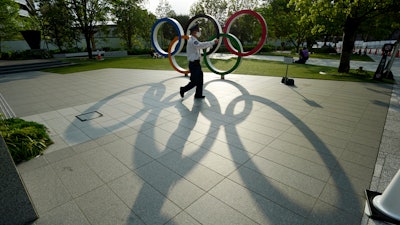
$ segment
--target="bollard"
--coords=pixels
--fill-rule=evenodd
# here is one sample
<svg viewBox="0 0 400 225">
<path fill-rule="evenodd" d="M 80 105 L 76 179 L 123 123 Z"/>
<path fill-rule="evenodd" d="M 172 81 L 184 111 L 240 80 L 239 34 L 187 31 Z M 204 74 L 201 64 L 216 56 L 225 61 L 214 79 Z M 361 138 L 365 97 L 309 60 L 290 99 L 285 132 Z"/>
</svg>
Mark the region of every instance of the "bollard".
<svg viewBox="0 0 400 225">
<path fill-rule="evenodd" d="M 400 224 L 400 169 L 396 174 L 383 193 L 381 194 L 377 192 L 366 190 L 366 194 L 368 207 L 367 206 L 365 212 L 370 218 L 385 221 L 397 224 Z"/>
</svg>

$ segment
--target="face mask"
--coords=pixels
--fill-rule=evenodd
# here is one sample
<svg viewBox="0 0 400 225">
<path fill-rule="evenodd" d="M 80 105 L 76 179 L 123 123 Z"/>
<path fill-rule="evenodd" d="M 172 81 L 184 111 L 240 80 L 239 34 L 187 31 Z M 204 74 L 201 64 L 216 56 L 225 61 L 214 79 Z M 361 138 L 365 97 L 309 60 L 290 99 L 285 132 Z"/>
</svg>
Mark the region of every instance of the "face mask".
<svg viewBox="0 0 400 225">
<path fill-rule="evenodd" d="M 201 31 L 198 31 L 196 36 L 199 38 L 201 35 Z"/>
</svg>

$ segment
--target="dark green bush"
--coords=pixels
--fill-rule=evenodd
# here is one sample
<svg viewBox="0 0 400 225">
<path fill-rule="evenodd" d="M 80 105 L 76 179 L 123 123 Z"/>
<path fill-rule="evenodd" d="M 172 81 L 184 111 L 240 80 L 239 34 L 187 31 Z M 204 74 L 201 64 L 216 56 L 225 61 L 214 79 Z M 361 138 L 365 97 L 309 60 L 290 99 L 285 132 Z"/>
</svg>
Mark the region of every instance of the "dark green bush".
<svg viewBox="0 0 400 225">
<path fill-rule="evenodd" d="M 337 53 L 336 49 L 334 47 L 330 46 L 323 46 L 320 48 L 314 48 L 313 47 L 312 52 L 317 53 L 327 53 L 325 54 L 332 53 Z"/>
<path fill-rule="evenodd" d="M 4 139 L 12 157 L 15 163 L 19 163 L 30 159 L 35 157 L 41 154 L 49 145 L 53 143 L 47 133 L 47 129 L 44 125 L 34 122 L 26 121 L 18 118 L 4 119 L 0 118 L 0 132 Z"/>
<path fill-rule="evenodd" d="M 17 60 L 36 59 L 45 59 L 52 58 L 52 54 L 48 51 L 43 49 L 39 49 L 37 50 L 28 50 L 22 51 L 6 52 L 2 52 L 1 55 L 1 59 L 6 60 Z"/>
</svg>

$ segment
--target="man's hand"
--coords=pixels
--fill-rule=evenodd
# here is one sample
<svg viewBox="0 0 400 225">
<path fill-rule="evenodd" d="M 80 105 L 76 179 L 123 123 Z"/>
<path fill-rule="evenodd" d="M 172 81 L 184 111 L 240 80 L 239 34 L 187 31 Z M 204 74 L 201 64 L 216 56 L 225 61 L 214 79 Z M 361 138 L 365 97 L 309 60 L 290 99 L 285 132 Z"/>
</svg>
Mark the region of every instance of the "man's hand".
<svg viewBox="0 0 400 225">
<path fill-rule="evenodd" d="M 214 44 L 218 44 L 219 40 L 220 39 L 214 39 Z"/>
</svg>

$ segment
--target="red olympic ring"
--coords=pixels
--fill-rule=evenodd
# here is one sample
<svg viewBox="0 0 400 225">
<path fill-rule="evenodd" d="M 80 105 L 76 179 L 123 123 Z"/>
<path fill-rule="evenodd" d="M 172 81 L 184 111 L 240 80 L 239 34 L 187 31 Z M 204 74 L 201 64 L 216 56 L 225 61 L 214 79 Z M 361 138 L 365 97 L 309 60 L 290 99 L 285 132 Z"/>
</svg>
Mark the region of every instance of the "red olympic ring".
<svg viewBox="0 0 400 225">
<path fill-rule="evenodd" d="M 255 48 L 250 51 L 246 52 L 240 52 L 233 47 L 229 39 L 224 38 L 224 43 L 229 51 L 233 54 L 237 55 L 238 56 L 248 56 L 257 53 L 262 48 L 265 43 L 267 35 L 267 26 L 264 18 L 258 13 L 254 11 L 250 10 L 242 10 L 237 12 L 230 16 L 225 25 L 223 32 L 225 33 L 229 33 L 231 27 L 234 21 L 238 19 L 239 17 L 244 15 L 247 14 L 252 16 L 256 18 L 260 23 L 262 27 L 262 33 L 261 38 L 259 42 Z"/>
</svg>

